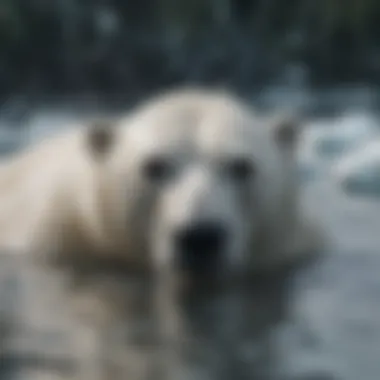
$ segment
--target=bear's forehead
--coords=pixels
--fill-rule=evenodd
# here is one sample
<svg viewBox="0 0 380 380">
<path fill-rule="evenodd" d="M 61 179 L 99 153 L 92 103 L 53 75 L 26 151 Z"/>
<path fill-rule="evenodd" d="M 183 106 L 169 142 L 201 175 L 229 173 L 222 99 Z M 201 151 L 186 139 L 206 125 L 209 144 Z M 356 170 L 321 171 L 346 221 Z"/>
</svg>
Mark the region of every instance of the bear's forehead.
<svg viewBox="0 0 380 380">
<path fill-rule="evenodd" d="M 149 153 L 153 151 L 161 152 L 183 152 L 192 150 L 203 151 L 210 154 L 233 154 L 238 153 L 245 154 L 262 149 L 265 145 L 269 135 L 267 129 L 261 120 L 235 103 L 223 103 L 175 104 L 154 108 L 137 118 L 130 131 L 135 147 L 142 151 Z"/>
</svg>

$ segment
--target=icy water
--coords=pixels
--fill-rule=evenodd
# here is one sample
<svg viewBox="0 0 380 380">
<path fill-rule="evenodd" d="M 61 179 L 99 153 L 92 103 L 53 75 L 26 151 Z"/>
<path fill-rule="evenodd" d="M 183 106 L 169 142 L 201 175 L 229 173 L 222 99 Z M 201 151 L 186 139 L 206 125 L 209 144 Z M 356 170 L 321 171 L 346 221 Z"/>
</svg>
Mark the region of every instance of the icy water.
<svg viewBox="0 0 380 380">
<path fill-rule="evenodd" d="M 367 110 L 350 109 L 333 117 L 313 118 L 308 120 L 299 153 L 300 172 L 305 192 L 305 204 L 314 209 L 329 232 L 330 240 L 324 256 L 314 265 L 294 273 L 286 284 L 286 295 L 278 288 L 283 288 L 283 284 L 262 285 L 252 297 L 256 310 L 254 322 L 263 335 L 269 338 L 271 348 L 256 363 L 249 375 L 237 372 L 205 376 L 190 368 L 190 379 L 210 379 L 307 380 L 380 380 L 380 156 L 372 146 L 380 139 L 379 119 Z M 43 287 L 27 270 L 18 268 L 11 260 L 3 258 L 0 267 L 0 314 L 5 325 L 0 331 L 0 379 L 9 380 L 19 379 L 23 380 L 72 378 L 70 370 L 72 355 L 67 338 L 58 327 L 62 321 L 53 313 L 44 315 L 39 305 Z M 21 131 L 11 131 L 5 124 L 0 131 L 0 148 L 4 153 L 16 149 L 60 128 L 78 117 L 54 111 L 37 113 Z M 210 322 L 188 309 L 192 324 Z M 348 185 L 342 188 L 338 179 L 344 177 Z M 250 347 L 252 352 L 256 350 L 261 341 L 257 341 Z M 9 329 L 8 320 L 19 327 Z M 59 374 L 50 377 L 46 373 Z"/>
</svg>

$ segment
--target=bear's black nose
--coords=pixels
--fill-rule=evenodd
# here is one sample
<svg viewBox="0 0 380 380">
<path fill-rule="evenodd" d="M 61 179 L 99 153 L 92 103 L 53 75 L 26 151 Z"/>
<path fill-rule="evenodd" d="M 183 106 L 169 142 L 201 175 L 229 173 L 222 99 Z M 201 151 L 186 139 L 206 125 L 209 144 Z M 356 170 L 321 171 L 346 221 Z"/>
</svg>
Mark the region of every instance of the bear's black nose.
<svg viewBox="0 0 380 380">
<path fill-rule="evenodd" d="M 218 263 L 226 242 L 226 230 L 220 223 L 214 222 L 204 222 L 200 223 L 197 223 L 178 231 L 175 238 L 178 255 L 179 264 L 181 268 L 189 271 L 198 272 L 206 270 L 212 270 Z"/>
</svg>

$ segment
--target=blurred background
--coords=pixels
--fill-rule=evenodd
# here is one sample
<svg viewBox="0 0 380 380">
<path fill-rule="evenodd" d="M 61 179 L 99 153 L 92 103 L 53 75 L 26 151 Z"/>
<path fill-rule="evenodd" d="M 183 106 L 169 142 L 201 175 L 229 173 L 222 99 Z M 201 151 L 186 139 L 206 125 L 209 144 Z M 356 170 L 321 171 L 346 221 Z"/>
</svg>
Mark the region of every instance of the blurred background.
<svg viewBox="0 0 380 380">
<path fill-rule="evenodd" d="M 219 85 L 231 88 L 250 100 L 258 107 L 268 108 L 279 107 L 294 108 L 311 118 L 329 118 L 326 123 L 316 122 L 301 149 L 302 160 L 307 159 L 309 164 L 318 158 L 313 149 L 331 156 L 372 136 L 380 103 L 380 3 L 374 0 L 175 0 L 0 0 L 0 127 L 0 151 L 5 153 L 28 141 L 36 139 L 47 131 L 59 129 L 73 120 L 97 113 L 123 112 L 144 98 L 163 89 L 188 83 Z M 377 172 L 371 165 L 371 175 Z"/>
<path fill-rule="evenodd" d="M 2 105 L 21 95 L 29 98 L 25 101 L 30 105 L 43 100 L 66 96 L 95 97 L 99 100 L 110 102 L 120 98 L 133 100 L 164 87 L 186 83 L 224 84 L 252 96 L 268 86 L 289 87 L 294 90 L 305 91 L 347 87 L 374 87 L 380 80 L 380 23 L 380 3 L 375 0 L 286 0 L 142 0 L 136 1 L 108 0 L 0 0 L 0 95 Z"/>
<path fill-rule="evenodd" d="M 293 319 L 281 331 L 288 371 L 280 380 L 378 380 L 380 376 L 380 138 L 379 130 L 380 82 L 380 2 L 375 0 L 69 0 L 0 0 L 0 153 L 5 155 L 71 123 L 94 115 L 124 112 L 147 96 L 169 87 L 190 83 L 228 86 L 262 109 L 288 107 L 295 108 L 305 115 L 305 128 L 299 149 L 300 174 L 306 189 L 306 201 L 318 211 L 332 237 L 331 256 L 312 274 L 300 279 L 294 286 L 291 304 Z M 0 356 L 8 358 L 7 372 L 0 367 L 0 378 L 11 379 L 18 361 L 5 355 L 0 344 Z M 5 283 L 5 275 L 13 272 L 0 266 L 0 283 Z M 0 285 L 0 295 L 14 292 Z M 9 310 L 8 303 L 0 301 L 0 310 Z M 29 343 L 34 349 L 39 344 Z"/>
</svg>

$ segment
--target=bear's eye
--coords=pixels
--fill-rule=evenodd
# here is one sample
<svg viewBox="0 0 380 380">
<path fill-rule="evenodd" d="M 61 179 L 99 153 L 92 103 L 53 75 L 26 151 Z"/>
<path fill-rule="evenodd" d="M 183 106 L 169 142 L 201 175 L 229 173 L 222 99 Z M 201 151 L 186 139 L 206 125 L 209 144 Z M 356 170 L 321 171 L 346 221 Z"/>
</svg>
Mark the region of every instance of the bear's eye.
<svg viewBox="0 0 380 380">
<path fill-rule="evenodd" d="M 143 174 L 148 180 L 156 182 L 164 180 L 170 177 L 173 172 L 173 166 L 167 159 L 163 158 L 152 158 L 145 163 L 143 167 Z"/>
<path fill-rule="evenodd" d="M 242 158 L 240 159 L 236 159 L 229 162 L 225 164 L 225 167 L 226 171 L 230 178 L 234 179 L 236 181 L 240 182 L 244 182 L 250 179 L 254 176 L 255 172 L 255 166 L 250 160 Z"/>
</svg>

